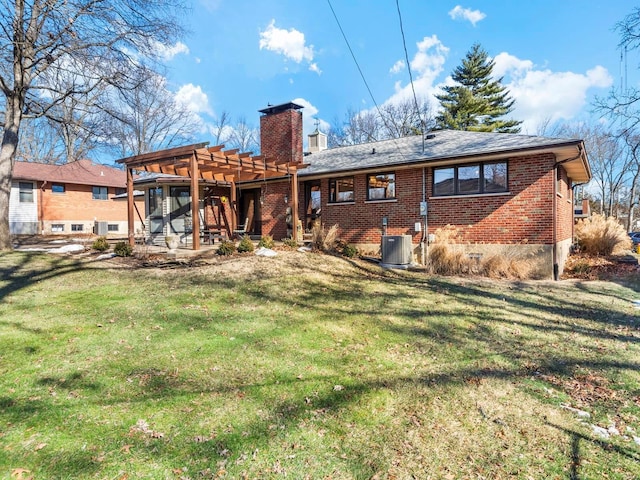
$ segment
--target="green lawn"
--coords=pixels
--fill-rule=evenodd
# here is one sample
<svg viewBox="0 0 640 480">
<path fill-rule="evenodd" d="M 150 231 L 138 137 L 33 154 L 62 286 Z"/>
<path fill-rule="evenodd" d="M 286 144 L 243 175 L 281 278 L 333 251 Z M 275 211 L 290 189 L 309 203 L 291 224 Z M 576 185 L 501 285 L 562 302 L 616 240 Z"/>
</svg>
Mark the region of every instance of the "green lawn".
<svg viewBox="0 0 640 480">
<path fill-rule="evenodd" d="M 640 300 L 637 282 L 514 282 L 427 276 L 423 273 L 382 271 L 374 265 L 321 255 L 284 252 L 275 259 L 235 257 L 189 267 L 133 268 L 125 263 L 94 262 L 72 257 L 17 252 L 0 254 L 0 478 L 195 479 L 225 478 L 396 479 L 542 479 L 640 479 L 640 321 L 633 300 Z"/>
</svg>

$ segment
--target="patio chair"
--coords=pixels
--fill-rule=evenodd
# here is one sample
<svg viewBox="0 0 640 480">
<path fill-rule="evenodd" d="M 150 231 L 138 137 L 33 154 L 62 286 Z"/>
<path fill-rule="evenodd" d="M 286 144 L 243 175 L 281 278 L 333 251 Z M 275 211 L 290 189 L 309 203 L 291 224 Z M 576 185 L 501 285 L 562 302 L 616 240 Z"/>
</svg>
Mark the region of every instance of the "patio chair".
<svg viewBox="0 0 640 480">
<path fill-rule="evenodd" d="M 244 222 L 243 226 L 239 228 L 234 230 L 233 232 L 235 237 L 241 237 L 247 233 L 247 231 L 249 224 L 249 218 L 247 217 Z"/>
</svg>

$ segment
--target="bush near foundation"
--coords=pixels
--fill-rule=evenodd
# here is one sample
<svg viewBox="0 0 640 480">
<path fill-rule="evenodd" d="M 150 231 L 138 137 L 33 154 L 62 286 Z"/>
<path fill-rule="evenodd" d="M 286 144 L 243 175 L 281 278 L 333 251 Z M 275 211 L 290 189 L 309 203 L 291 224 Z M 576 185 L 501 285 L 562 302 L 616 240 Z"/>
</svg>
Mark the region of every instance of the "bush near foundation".
<svg viewBox="0 0 640 480">
<path fill-rule="evenodd" d="M 597 214 L 585 219 L 580 220 L 576 225 L 575 230 L 575 235 L 576 241 L 581 251 L 588 254 L 605 256 L 624 252 L 631 248 L 632 243 L 625 229 L 615 218 Z"/>
</svg>

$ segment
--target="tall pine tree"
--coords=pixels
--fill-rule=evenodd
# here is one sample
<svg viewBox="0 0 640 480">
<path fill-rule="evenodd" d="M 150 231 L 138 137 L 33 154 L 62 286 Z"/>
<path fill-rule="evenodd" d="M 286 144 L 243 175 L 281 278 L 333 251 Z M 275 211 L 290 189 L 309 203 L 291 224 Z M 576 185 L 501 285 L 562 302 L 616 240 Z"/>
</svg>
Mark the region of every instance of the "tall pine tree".
<svg viewBox="0 0 640 480">
<path fill-rule="evenodd" d="M 495 62 L 489 59 L 486 51 L 478 44 L 474 44 L 460 65 L 454 71 L 452 78 L 457 84 L 443 87 L 444 93 L 435 96 L 440 101 L 442 110 L 436 117 L 437 128 L 475 131 L 510 133 L 518 133 L 522 122 L 517 120 L 506 120 L 502 118 L 513 110 L 515 100 L 510 97 L 507 88 L 501 84 L 502 78 L 494 81 L 491 77 Z"/>
</svg>

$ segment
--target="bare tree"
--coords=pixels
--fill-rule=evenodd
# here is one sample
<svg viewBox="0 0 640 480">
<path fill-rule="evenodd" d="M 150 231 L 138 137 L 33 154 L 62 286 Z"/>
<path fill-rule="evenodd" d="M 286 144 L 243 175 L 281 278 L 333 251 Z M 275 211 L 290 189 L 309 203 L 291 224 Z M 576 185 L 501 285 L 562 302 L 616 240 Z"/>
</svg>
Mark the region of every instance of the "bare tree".
<svg viewBox="0 0 640 480">
<path fill-rule="evenodd" d="M 0 148 L 0 250 L 11 249 L 8 215 L 12 173 L 20 138 L 21 125 L 25 117 L 44 116 L 67 98 L 78 98 L 91 92 L 105 83 L 119 89 L 134 88 L 141 58 L 152 59 L 159 53 L 158 45 L 172 43 L 181 31 L 174 10 L 181 0 L 69 0 L 65 2 L 42 0 L 0 0 L 0 88 L 3 98 L 2 106 L 4 110 L 2 137 Z M 46 83 L 46 75 L 54 75 L 56 71 L 77 73 L 80 77 L 74 82 L 61 88 L 59 84 Z"/>
<path fill-rule="evenodd" d="M 177 102 L 173 93 L 167 90 L 165 78 L 154 72 L 147 72 L 137 88 L 130 90 L 117 90 L 114 98 L 105 101 L 110 105 L 104 110 L 111 121 L 106 123 L 103 140 L 113 146 L 121 157 L 140 154 L 189 142 L 194 138 L 199 126 L 197 118 L 186 106 Z"/>
<path fill-rule="evenodd" d="M 344 123 L 335 119 L 328 133 L 328 142 L 330 147 L 345 145 L 353 145 L 414 135 L 417 135 L 434 127 L 434 121 L 429 101 L 423 100 L 417 104 L 414 100 L 408 99 L 400 102 L 388 102 L 376 109 L 360 111 L 349 109 L 346 114 Z"/>
<path fill-rule="evenodd" d="M 615 213 L 614 208 L 619 198 L 623 194 L 623 190 L 629 179 L 629 173 L 632 166 L 632 161 L 621 137 L 608 130 L 601 125 L 578 124 L 580 125 L 566 125 L 558 131 L 559 136 L 570 138 L 580 138 L 584 140 L 590 163 L 592 169 L 593 179 L 597 187 L 601 205 L 601 213 L 610 216 Z"/>
<path fill-rule="evenodd" d="M 259 151 L 259 143 L 258 139 L 259 135 L 256 129 L 249 125 L 244 117 L 240 117 L 237 122 L 232 128 L 232 132 L 226 146 L 229 148 L 236 148 L 243 152 L 255 152 Z"/>
<path fill-rule="evenodd" d="M 224 144 L 228 142 L 231 132 L 230 121 L 231 123 L 231 116 L 229 112 L 224 109 L 221 114 L 213 121 L 212 127 L 210 130 L 213 136 L 213 145 L 219 145 Z"/>
<path fill-rule="evenodd" d="M 58 147 L 58 135 L 47 119 L 42 118 L 28 119 L 24 120 L 21 127 L 21 141 L 18 149 L 16 153 L 16 161 L 31 162 L 53 164 L 61 163 L 64 159 L 64 155 Z"/>
</svg>

